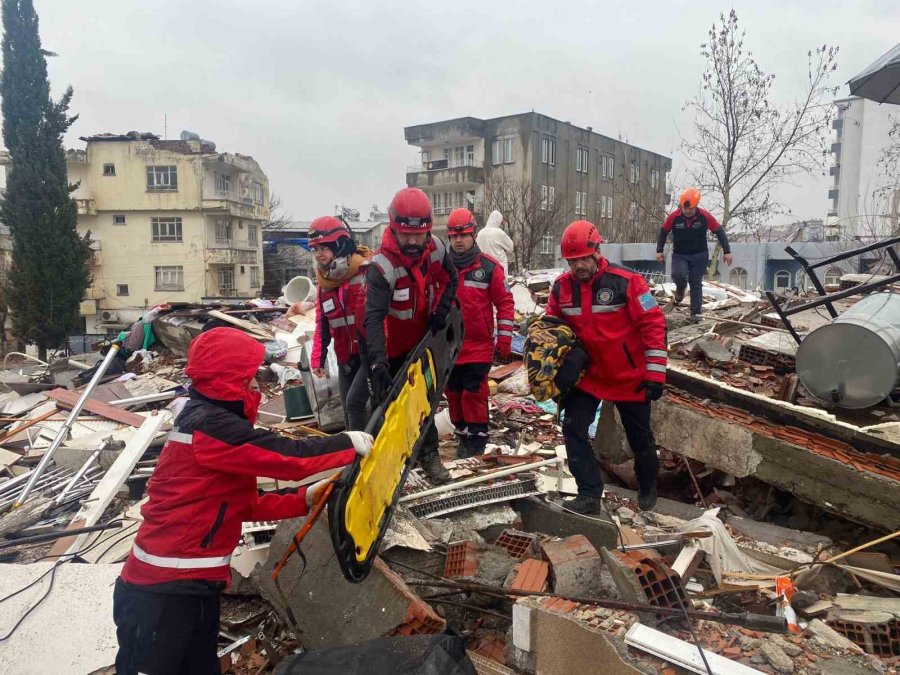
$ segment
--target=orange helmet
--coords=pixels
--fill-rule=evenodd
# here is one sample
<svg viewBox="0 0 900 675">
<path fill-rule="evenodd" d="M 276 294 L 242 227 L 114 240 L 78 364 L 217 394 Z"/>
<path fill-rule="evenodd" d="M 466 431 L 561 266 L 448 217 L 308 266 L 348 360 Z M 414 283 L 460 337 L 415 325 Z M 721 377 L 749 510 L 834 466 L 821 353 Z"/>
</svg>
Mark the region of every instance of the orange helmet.
<svg viewBox="0 0 900 675">
<path fill-rule="evenodd" d="M 701 192 L 696 188 L 687 188 L 682 194 L 680 198 L 679 203 L 682 208 L 696 208 L 701 200 Z"/>
<path fill-rule="evenodd" d="M 411 232 L 430 232 L 432 228 L 432 210 L 430 202 L 426 194 L 418 188 L 407 187 L 398 191 L 392 200 L 389 209 L 390 228 L 396 231 Z"/>
<path fill-rule="evenodd" d="M 568 260 L 587 256 L 599 253 L 599 248 L 602 241 L 602 237 L 593 223 L 585 220 L 579 220 L 571 223 L 563 232 L 561 246 L 562 257 Z"/>
<path fill-rule="evenodd" d="M 448 234 L 474 234 L 477 224 L 475 218 L 471 212 L 464 208 L 457 208 L 450 213 L 447 223 Z"/>
</svg>

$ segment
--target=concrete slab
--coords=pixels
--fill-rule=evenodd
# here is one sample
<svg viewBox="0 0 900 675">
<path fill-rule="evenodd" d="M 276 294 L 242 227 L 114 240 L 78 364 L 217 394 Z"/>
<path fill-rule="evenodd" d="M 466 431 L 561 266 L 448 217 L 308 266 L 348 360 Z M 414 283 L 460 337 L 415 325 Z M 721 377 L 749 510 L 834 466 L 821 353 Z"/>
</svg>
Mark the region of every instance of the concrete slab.
<svg viewBox="0 0 900 675">
<path fill-rule="evenodd" d="M 443 630 L 444 622 L 406 586 L 405 582 L 379 559 L 368 578 L 362 583 L 352 584 L 345 580 L 334 558 L 334 552 L 327 528 L 327 516 L 323 515 L 304 540 L 302 548 L 307 560 L 305 569 L 295 554 L 284 568 L 280 577 L 280 584 L 303 632 L 300 636 L 305 648 L 319 649 L 361 642 L 390 634 L 405 626 L 402 634 L 436 632 Z M 282 605 L 271 578 L 271 572 L 302 523 L 302 519 L 291 519 L 280 524 L 270 545 L 268 560 L 253 573 L 261 592 L 275 607 L 281 609 Z"/>
<path fill-rule="evenodd" d="M 24 621 L 10 639 L 0 642 L 0 671 L 21 675 L 45 675 L 49 673 L 88 673 L 112 664 L 116 658 L 117 644 L 112 608 L 113 585 L 123 565 L 86 564 L 68 563 L 60 566 L 55 573 L 52 591 Z M 46 592 L 50 579 L 49 574 L 28 590 L 5 601 L 0 619 L 0 635 L 5 635 L 28 609 Z M 25 587 L 53 567 L 51 561 L 25 565 L 0 565 L 0 597 L 4 597 Z"/>
<path fill-rule="evenodd" d="M 538 532 L 562 538 L 582 533 L 596 549 L 615 547 L 618 538 L 617 527 L 605 514 L 593 516 L 582 516 L 563 509 L 558 505 L 551 502 L 545 502 L 537 498 L 517 499 L 511 505 L 520 514 L 523 524 L 520 529 L 529 532 Z"/>
</svg>

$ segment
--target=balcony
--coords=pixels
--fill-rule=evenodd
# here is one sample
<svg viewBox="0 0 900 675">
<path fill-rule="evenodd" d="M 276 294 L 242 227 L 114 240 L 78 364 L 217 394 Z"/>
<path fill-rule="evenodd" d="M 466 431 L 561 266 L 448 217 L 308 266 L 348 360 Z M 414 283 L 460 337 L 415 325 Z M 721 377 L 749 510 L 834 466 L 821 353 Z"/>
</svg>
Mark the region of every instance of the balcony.
<svg viewBox="0 0 900 675">
<path fill-rule="evenodd" d="M 842 130 L 843 124 L 843 118 L 836 118 L 832 120 L 832 128 L 839 131 Z"/>
<path fill-rule="evenodd" d="M 268 217 L 266 204 L 254 201 L 252 197 L 239 195 L 237 191 L 232 191 L 203 198 L 203 209 L 228 214 L 235 217 L 264 220 Z"/>
<path fill-rule="evenodd" d="M 444 141 L 451 142 L 473 139 L 483 138 L 485 124 L 484 120 L 471 117 L 465 117 L 451 120 L 408 127 L 404 129 L 404 136 L 408 144 L 418 146 Z"/>
<path fill-rule="evenodd" d="M 411 166 L 407 168 L 407 185 L 420 188 L 443 186 L 459 186 L 468 185 L 472 186 L 484 183 L 484 172 L 482 162 L 474 160 L 434 160 L 423 165 Z"/>
<path fill-rule="evenodd" d="M 75 198 L 77 209 L 77 215 L 96 215 L 96 211 L 93 198 L 91 197 L 87 197 L 85 198 Z"/>
<path fill-rule="evenodd" d="M 206 254 L 206 260 L 207 264 L 222 265 L 247 264 L 257 264 L 258 251 L 255 249 L 221 248 L 208 248 Z"/>
</svg>

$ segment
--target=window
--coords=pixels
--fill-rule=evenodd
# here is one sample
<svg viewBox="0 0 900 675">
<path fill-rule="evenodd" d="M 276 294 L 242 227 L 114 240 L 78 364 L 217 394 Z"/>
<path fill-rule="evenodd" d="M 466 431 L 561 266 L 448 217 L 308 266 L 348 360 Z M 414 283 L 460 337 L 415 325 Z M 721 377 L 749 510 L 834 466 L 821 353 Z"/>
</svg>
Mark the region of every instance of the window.
<svg viewBox="0 0 900 675">
<path fill-rule="evenodd" d="M 746 269 L 739 267 L 734 267 L 729 274 L 729 283 L 746 291 L 748 287 L 748 273 Z"/>
<path fill-rule="evenodd" d="M 215 193 L 219 196 L 229 196 L 231 192 L 231 175 L 215 172 Z"/>
<path fill-rule="evenodd" d="M 650 182 L 651 188 L 658 188 L 660 184 L 660 174 L 659 170 L 650 170 Z"/>
<path fill-rule="evenodd" d="M 215 239 L 217 244 L 230 244 L 232 239 L 232 225 L 230 221 L 226 219 L 216 219 L 216 232 Z"/>
<path fill-rule="evenodd" d="M 127 284 L 116 284 L 116 296 L 129 296 L 129 288 Z"/>
<path fill-rule="evenodd" d="M 549 162 L 549 140 L 547 137 L 543 137 L 541 144 L 541 162 L 545 164 Z"/>
<path fill-rule="evenodd" d="M 260 281 L 259 266 L 250 266 L 250 287 L 255 289 L 260 287 Z"/>
<path fill-rule="evenodd" d="M 601 196 L 598 202 L 599 216 L 602 220 L 606 218 L 606 196 Z"/>
<path fill-rule="evenodd" d="M 540 209 L 546 211 L 548 207 L 548 186 L 542 184 L 540 187 Z"/>
<path fill-rule="evenodd" d="M 115 165 L 111 163 L 107 163 L 103 165 L 103 176 L 115 176 L 116 172 Z"/>
<path fill-rule="evenodd" d="M 556 162 L 556 138 L 549 138 L 549 164 L 555 166 Z"/>
<path fill-rule="evenodd" d="M 576 151 L 576 172 L 588 173 L 588 169 L 589 153 L 587 148 L 583 148 L 579 146 Z"/>
<path fill-rule="evenodd" d="M 581 192 L 576 191 L 575 210 L 575 215 L 580 215 L 582 206 L 581 201 Z"/>
<path fill-rule="evenodd" d="M 777 291 L 782 291 L 786 290 L 790 287 L 791 279 L 790 273 L 784 270 L 780 270 L 774 275 L 775 289 Z"/>
<path fill-rule="evenodd" d="M 637 221 L 637 202 L 632 201 L 629 206 L 629 214 L 628 218 L 631 225 L 635 225 Z"/>
<path fill-rule="evenodd" d="M 613 197 L 609 196 L 611 197 L 607 197 L 607 217 L 609 218 L 613 218 Z"/>
<path fill-rule="evenodd" d="M 254 246 L 258 246 L 258 232 L 257 225 L 253 224 L 248 224 L 248 244 Z"/>
<path fill-rule="evenodd" d="M 155 272 L 155 290 L 160 291 L 183 291 L 184 287 L 183 266 L 158 266 L 154 268 Z"/>
<path fill-rule="evenodd" d="M 630 165 L 630 182 L 633 184 L 639 182 L 639 166 L 635 163 L 633 161 Z"/>
<path fill-rule="evenodd" d="M 126 216 L 123 214 L 114 214 L 113 217 L 113 225 L 126 225 Z"/>
<path fill-rule="evenodd" d="M 167 165 L 165 166 L 147 166 L 147 191 L 177 191 L 177 167 L 173 165 Z"/>
<path fill-rule="evenodd" d="M 466 145 L 466 161 L 468 166 L 474 166 L 475 156 L 474 149 L 474 145 Z"/>
<path fill-rule="evenodd" d="M 431 159 L 431 152 L 429 151 L 422 151 L 421 154 L 421 162 L 424 167 Z"/>
<path fill-rule="evenodd" d="M 587 209 L 588 197 L 586 192 L 576 192 L 576 207 L 575 211 L 576 215 L 587 215 Z"/>
<path fill-rule="evenodd" d="M 504 163 L 514 163 L 515 159 L 514 152 L 514 138 L 503 139 Z"/>
<path fill-rule="evenodd" d="M 825 272 L 824 281 L 824 285 L 839 285 L 844 272 L 841 268 L 837 267 L 831 267 Z"/>
<path fill-rule="evenodd" d="M 234 282 L 235 276 L 233 267 L 220 267 L 218 271 L 218 283 L 220 291 L 232 290 L 236 287 Z"/>
<path fill-rule="evenodd" d="M 548 204 L 549 208 L 553 208 L 555 204 L 555 187 L 551 186 L 548 189 Z"/>
<path fill-rule="evenodd" d="M 499 165 L 503 163 L 503 139 L 494 139 L 492 142 L 492 165 Z"/>
<path fill-rule="evenodd" d="M 258 182 L 253 182 L 253 197 L 254 203 L 259 204 L 259 205 L 263 204 L 263 188 L 262 184 Z"/>
<path fill-rule="evenodd" d="M 541 248 L 540 250 L 541 254 L 551 254 L 553 251 L 553 237 L 551 234 L 547 234 L 542 237 L 541 242 Z"/>
<path fill-rule="evenodd" d="M 157 218 L 151 218 L 152 232 L 152 242 L 182 242 L 182 220 L 180 217 L 168 218 Z"/>
<path fill-rule="evenodd" d="M 606 157 L 607 172 L 606 177 L 611 181 L 614 177 L 614 159 L 611 155 Z"/>
</svg>

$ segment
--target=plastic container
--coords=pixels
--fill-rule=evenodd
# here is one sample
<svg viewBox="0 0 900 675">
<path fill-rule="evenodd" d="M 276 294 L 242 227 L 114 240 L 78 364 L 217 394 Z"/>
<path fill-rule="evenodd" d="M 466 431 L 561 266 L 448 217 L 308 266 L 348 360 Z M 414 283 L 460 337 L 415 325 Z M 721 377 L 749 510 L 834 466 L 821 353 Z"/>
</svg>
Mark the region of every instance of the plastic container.
<svg viewBox="0 0 900 675">
<path fill-rule="evenodd" d="M 283 394 L 285 406 L 286 421 L 295 420 L 312 416 L 312 409 L 310 401 L 304 385 L 288 387 L 283 390 Z"/>
</svg>

